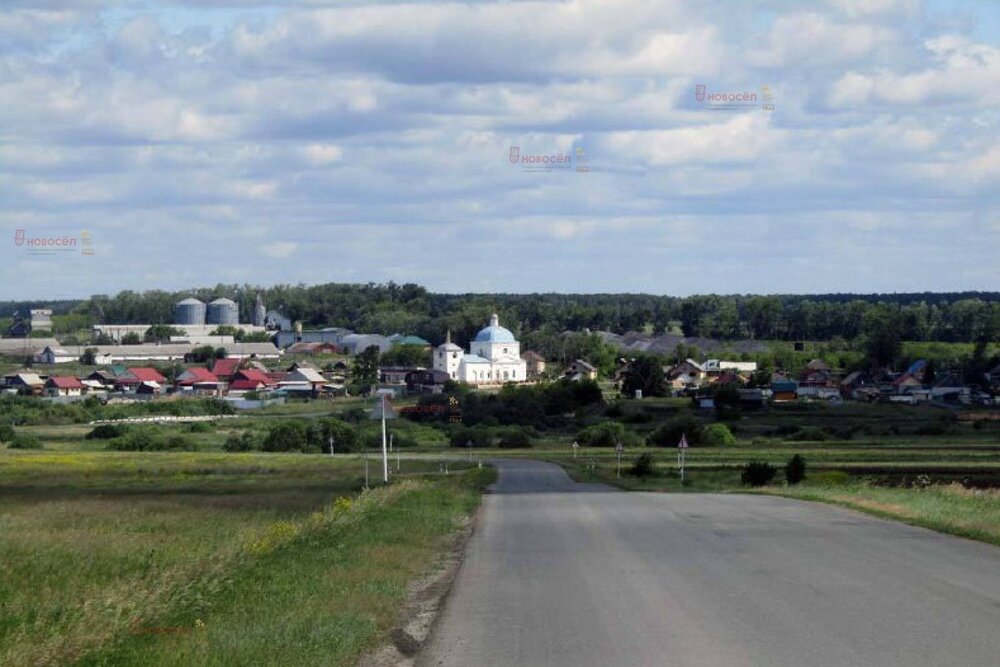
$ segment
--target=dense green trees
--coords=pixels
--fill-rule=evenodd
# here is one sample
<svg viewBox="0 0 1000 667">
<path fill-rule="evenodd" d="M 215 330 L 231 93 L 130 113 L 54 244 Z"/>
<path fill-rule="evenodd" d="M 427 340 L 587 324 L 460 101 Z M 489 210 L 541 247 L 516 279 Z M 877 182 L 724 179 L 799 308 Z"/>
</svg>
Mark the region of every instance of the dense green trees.
<svg viewBox="0 0 1000 667">
<path fill-rule="evenodd" d="M 92 322 L 170 324 L 175 302 L 189 295 L 207 302 L 218 297 L 230 298 L 239 305 L 241 321 L 250 321 L 258 292 L 268 305 L 307 327 L 338 326 L 379 333 L 412 333 L 438 343 L 449 328 L 456 343 L 464 346 L 494 311 L 500 315 L 501 322 L 535 347 L 552 346 L 542 353 L 553 359 L 571 359 L 576 350 L 554 349 L 563 331 L 604 330 L 620 333 L 650 327 L 659 332 L 679 326 L 688 337 L 827 340 L 837 337 L 852 340 L 862 335 L 867 313 L 883 307 L 897 324 L 900 339 L 918 341 L 973 342 L 985 337 L 995 341 L 1000 330 L 1000 293 L 957 293 L 782 295 L 698 295 L 684 298 L 636 294 L 433 294 L 416 284 L 381 284 L 279 285 L 267 288 L 248 285 L 220 285 L 174 293 L 156 290 L 145 292 L 123 291 L 114 296 L 96 295 L 82 302 L 50 303 L 60 319 L 60 329 L 86 329 Z M 0 303 L 0 317 L 41 304 L 22 302 Z M 585 340 L 564 343 L 569 346 L 590 344 Z M 537 340 L 527 338 L 538 331 L 545 334 Z"/>
</svg>

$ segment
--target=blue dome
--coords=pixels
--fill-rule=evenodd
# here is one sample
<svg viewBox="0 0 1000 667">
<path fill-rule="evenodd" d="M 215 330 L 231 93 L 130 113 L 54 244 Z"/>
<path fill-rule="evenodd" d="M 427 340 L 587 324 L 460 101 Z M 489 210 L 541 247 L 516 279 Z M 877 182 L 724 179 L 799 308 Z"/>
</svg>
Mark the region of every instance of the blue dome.
<svg viewBox="0 0 1000 667">
<path fill-rule="evenodd" d="M 514 336 L 511 331 L 501 326 L 490 326 L 481 330 L 477 335 L 474 341 L 478 342 L 511 343 L 516 342 Z"/>
<path fill-rule="evenodd" d="M 516 339 L 511 331 L 503 327 L 498 325 L 498 317 L 494 314 L 490 319 L 490 324 L 486 327 L 478 332 L 475 338 L 475 342 L 504 343 L 515 343 Z"/>
</svg>

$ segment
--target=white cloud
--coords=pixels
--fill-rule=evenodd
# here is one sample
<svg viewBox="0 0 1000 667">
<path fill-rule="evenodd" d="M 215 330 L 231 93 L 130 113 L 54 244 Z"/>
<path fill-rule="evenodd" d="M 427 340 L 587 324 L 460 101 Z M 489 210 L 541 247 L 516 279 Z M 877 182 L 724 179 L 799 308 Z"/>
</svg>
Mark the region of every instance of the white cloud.
<svg viewBox="0 0 1000 667">
<path fill-rule="evenodd" d="M 276 242 L 262 247 L 262 251 L 269 257 L 277 259 L 287 259 L 293 255 L 298 248 L 298 244 L 293 242 Z"/>
</svg>

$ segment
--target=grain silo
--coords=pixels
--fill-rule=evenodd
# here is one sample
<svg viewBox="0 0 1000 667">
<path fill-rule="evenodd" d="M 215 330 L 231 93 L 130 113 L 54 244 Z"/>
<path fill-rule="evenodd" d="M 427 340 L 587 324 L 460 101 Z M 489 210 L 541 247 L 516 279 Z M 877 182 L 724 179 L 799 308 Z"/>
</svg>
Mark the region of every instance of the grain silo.
<svg viewBox="0 0 1000 667">
<path fill-rule="evenodd" d="M 207 309 L 206 324 L 217 325 L 235 325 L 239 324 L 239 310 L 237 304 L 232 300 L 225 298 L 219 298 L 209 303 Z"/>
<path fill-rule="evenodd" d="M 206 305 L 198 299 L 191 298 L 187 298 L 175 304 L 174 311 L 174 316 L 173 320 L 175 325 L 204 325 L 206 317 Z"/>
</svg>

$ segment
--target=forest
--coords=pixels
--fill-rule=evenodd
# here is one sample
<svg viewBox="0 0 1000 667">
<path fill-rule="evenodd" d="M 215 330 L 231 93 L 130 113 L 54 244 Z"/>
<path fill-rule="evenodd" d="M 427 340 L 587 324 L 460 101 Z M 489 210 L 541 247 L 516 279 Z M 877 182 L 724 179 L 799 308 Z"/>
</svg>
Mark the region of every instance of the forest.
<svg viewBox="0 0 1000 667">
<path fill-rule="evenodd" d="M 1000 333 L 1000 292 L 787 295 L 701 295 L 679 297 L 644 294 L 436 294 L 418 285 L 389 283 L 255 286 L 251 285 L 219 285 L 174 292 L 157 290 L 140 292 L 126 290 L 111 296 L 98 294 L 82 301 L 38 302 L 0 302 L 0 318 L 33 307 L 53 307 L 57 329 L 68 332 L 89 327 L 92 323 L 171 323 L 174 302 L 191 295 L 206 302 L 219 297 L 230 297 L 240 305 L 241 321 L 249 321 L 257 294 L 262 296 L 268 309 L 278 311 L 307 328 L 333 326 L 374 333 L 410 333 L 438 342 L 449 328 L 457 344 L 465 344 L 494 312 L 500 313 L 500 322 L 520 335 L 589 330 L 619 333 L 637 330 L 653 333 L 667 332 L 726 340 L 855 340 L 875 321 L 894 330 L 902 340 L 975 343 L 996 341 Z"/>
</svg>

